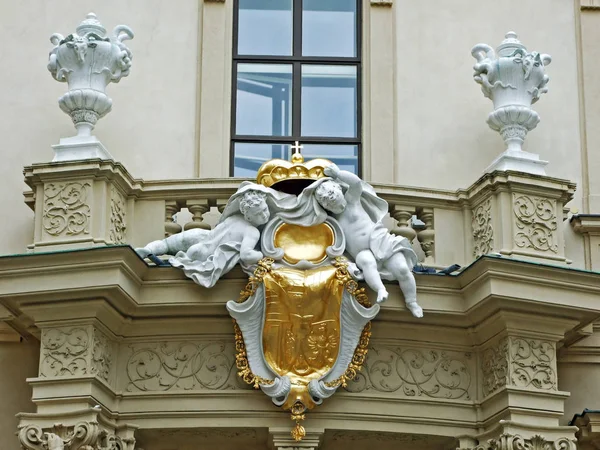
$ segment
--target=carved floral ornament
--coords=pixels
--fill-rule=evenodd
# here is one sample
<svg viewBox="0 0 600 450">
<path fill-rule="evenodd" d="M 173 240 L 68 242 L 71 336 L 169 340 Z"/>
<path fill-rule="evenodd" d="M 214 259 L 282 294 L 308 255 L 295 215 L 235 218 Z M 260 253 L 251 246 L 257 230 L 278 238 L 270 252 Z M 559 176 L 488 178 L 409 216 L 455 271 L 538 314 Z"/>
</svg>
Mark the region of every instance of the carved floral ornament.
<svg viewBox="0 0 600 450">
<path fill-rule="evenodd" d="M 109 239 L 112 243 L 119 244 L 125 243 L 127 227 L 126 222 L 126 207 L 127 203 L 123 194 L 113 185 L 111 185 L 110 192 L 110 220 Z"/>
<path fill-rule="evenodd" d="M 524 388 L 531 388 L 544 391 L 557 390 L 556 353 L 556 348 L 554 343 L 547 341 L 514 337 L 507 337 L 501 339 L 495 344 L 484 350 L 482 354 L 481 367 L 483 377 L 482 386 L 484 396 L 490 395 L 507 385 Z"/>
<path fill-rule="evenodd" d="M 110 383 L 114 356 L 114 346 L 111 340 L 101 331 L 92 327 L 85 327 L 68 327 L 44 329 L 42 333 L 41 348 L 41 359 L 39 370 L 39 377 L 74 377 L 88 375 L 94 375 L 106 382 Z"/>
<path fill-rule="evenodd" d="M 76 236 L 82 234 L 89 234 L 90 216 L 90 208 L 88 199 L 91 189 L 90 183 L 86 182 L 69 182 L 67 183 L 49 183 L 44 186 L 44 198 L 42 222 L 44 229 L 49 235 L 56 236 L 66 235 L 69 236 Z"/>
<path fill-rule="evenodd" d="M 514 237 L 516 246 L 522 248 L 530 248 L 542 252 L 549 252 L 558 253 L 557 234 L 558 224 L 556 212 L 556 200 L 540 197 L 513 193 L 513 206 L 515 221 L 516 232 Z"/>
<path fill-rule="evenodd" d="M 35 425 L 31 425 L 20 427 L 18 436 L 23 449 L 28 450 L 133 450 L 135 443 L 134 438 L 122 438 L 106 430 L 101 429 L 97 422 L 82 421 L 72 426 L 65 426 L 61 424 L 57 424 L 50 428 L 44 429 Z"/>
<path fill-rule="evenodd" d="M 487 199 L 481 204 L 475 208 L 472 214 L 472 232 L 474 240 L 474 247 L 473 254 L 476 257 L 492 252 L 494 243 L 494 232 L 492 224 L 492 215 L 491 211 L 492 207 L 491 199 Z"/>
<path fill-rule="evenodd" d="M 539 434 L 527 439 L 519 435 L 503 434 L 498 438 L 489 440 L 475 447 L 469 449 L 465 448 L 459 450 L 577 450 L 576 441 L 572 438 L 564 437 L 554 440 L 548 440 Z"/>
</svg>

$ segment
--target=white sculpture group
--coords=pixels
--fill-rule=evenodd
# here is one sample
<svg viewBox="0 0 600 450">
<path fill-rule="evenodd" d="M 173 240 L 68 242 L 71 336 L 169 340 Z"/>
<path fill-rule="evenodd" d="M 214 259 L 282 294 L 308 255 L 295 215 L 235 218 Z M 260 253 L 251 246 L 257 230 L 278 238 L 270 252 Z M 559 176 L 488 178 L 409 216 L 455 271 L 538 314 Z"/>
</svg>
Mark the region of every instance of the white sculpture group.
<svg viewBox="0 0 600 450">
<path fill-rule="evenodd" d="M 388 203 L 376 195 L 373 188 L 354 174 L 340 169 L 333 164 L 325 169 L 325 177 L 315 181 L 298 196 L 291 195 L 251 182 L 243 182 L 238 190 L 230 199 L 216 227 L 210 230 L 192 229 L 150 243 L 136 250 L 140 256 L 157 255 L 174 255 L 168 260 L 172 265 L 181 269 L 198 284 L 205 287 L 211 287 L 239 262 L 246 273 L 251 274 L 256 263 L 264 256 L 264 251 L 258 250 L 261 234 L 261 227 L 275 217 L 285 223 L 310 227 L 334 218 L 343 235 L 346 255 L 357 269 L 351 272 L 358 279 L 363 279 L 377 294 L 377 304 L 388 299 L 388 292 L 381 279 L 397 281 L 404 296 L 407 307 L 415 317 L 422 317 L 423 312 L 416 299 L 416 285 L 412 270 L 418 259 L 406 238 L 390 234 L 381 221 L 388 212 Z"/>
</svg>

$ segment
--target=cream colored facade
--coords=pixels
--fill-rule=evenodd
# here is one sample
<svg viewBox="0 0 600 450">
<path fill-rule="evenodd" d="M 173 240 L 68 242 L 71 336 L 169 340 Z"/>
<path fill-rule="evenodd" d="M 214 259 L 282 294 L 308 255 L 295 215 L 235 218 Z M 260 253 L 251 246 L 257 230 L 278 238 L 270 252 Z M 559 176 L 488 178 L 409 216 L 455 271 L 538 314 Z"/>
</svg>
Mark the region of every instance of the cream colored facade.
<svg viewBox="0 0 600 450">
<path fill-rule="evenodd" d="M 304 448 L 338 449 L 389 448 L 431 449 L 474 448 L 500 436 L 521 436 L 531 448 L 550 442 L 558 448 L 594 448 L 600 441 L 594 413 L 587 413 L 568 426 L 575 413 L 600 408 L 600 217 L 600 102 L 600 2 L 596 0 L 438 0 L 363 0 L 362 36 L 363 175 L 390 204 L 390 228 L 411 238 L 423 263 L 440 269 L 455 263 L 468 268 L 451 276 L 417 275 L 418 295 L 426 317 L 417 321 L 406 310 L 397 286 L 389 285 L 391 297 L 374 323 L 369 358 L 359 378 L 307 416 Z M 124 438 L 127 450 L 296 448 L 289 436 L 290 416 L 237 379 L 232 324 L 224 306 L 246 283 L 245 275 L 236 269 L 210 291 L 199 287 L 174 268 L 149 267 L 124 243 L 135 247 L 205 221 L 211 225 L 241 180 L 229 178 L 233 0 L 44 1 L 0 2 L 1 58 L 7 65 L 1 86 L 0 132 L 5 147 L 0 170 L 5 217 L 0 226 L 0 313 L 0 450 L 18 450 L 17 427 L 68 432 L 80 421 Z M 113 111 L 98 123 L 95 133 L 118 162 L 93 160 L 52 164 L 52 144 L 72 133 L 72 124 L 55 102 L 66 88 L 51 78 L 45 68 L 50 33 L 71 30 L 92 9 L 105 25 L 128 24 L 137 34 L 129 46 L 134 56 L 131 76 L 107 89 L 114 102 Z M 512 29 L 528 47 L 552 54 L 550 91 L 535 107 L 543 121 L 528 136 L 524 148 L 549 161 L 546 177 L 513 172 L 482 173 L 504 148 L 502 140 L 484 122 L 492 106 L 473 81 L 471 47 L 478 42 L 498 43 Z M 47 226 L 48 185 L 77 190 L 89 211 L 84 231 L 62 232 Z M 549 216 L 539 217 L 551 244 L 540 245 L 518 239 L 519 232 L 532 232 L 531 223 L 518 211 L 519 202 L 548 206 Z M 425 230 L 413 231 L 407 222 L 414 213 L 425 223 Z M 175 226 L 171 216 L 183 209 Z M 508 442 L 503 449 L 522 448 Z"/>
</svg>

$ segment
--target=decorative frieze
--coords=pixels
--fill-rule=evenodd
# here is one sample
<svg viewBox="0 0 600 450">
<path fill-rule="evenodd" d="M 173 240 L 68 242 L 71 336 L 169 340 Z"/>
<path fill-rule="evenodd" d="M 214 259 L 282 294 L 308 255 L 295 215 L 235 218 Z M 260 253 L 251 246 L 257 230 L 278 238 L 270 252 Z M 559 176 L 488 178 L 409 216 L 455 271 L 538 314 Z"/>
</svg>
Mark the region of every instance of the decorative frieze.
<svg viewBox="0 0 600 450">
<path fill-rule="evenodd" d="M 110 223 L 109 240 L 115 244 L 125 244 L 127 227 L 126 222 L 126 200 L 122 193 L 113 185 L 111 185 L 110 190 L 111 194 L 110 195 Z"/>
<path fill-rule="evenodd" d="M 68 182 L 66 183 L 49 183 L 44 186 L 43 223 L 44 230 L 51 236 L 74 236 L 82 234 L 89 234 L 90 212 L 91 211 L 88 199 L 91 187 L 89 183 L 85 182 Z"/>
<path fill-rule="evenodd" d="M 133 344 L 129 346 L 131 353 L 127 360 L 125 367 L 127 380 L 126 391 L 133 392 L 178 391 L 242 389 L 246 388 L 237 379 L 235 372 L 235 350 L 233 340 L 226 342 L 167 342 L 144 344 Z"/>
<path fill-rule="evenodd" d="M 531 249 L 542 252 L 549 252 L 558 253 L 558 247 L 556 233 L 558 228 L 556 210 L 556 201 L 552 199 L 513 193 L 513 208 L 515 219 L 515 245 L 520 248 Z"/>
<path fill-rule="evenodd" d="M 502 434 L 496 439 L 491 439 L 475 447 L 469 449 L 465 448 L 459 450 L 576 450 L 576 443 L 574 439 L 568 437 L 564 437 L 554 440 L 549 440 L 539 434 L 527 439 L 519 435 L 507 434 Z"/>
<path fill-rule="evenodd" d="M 396 393 L 406 397 L 418 397 L 452 399 L 471 400 L 470 392 L 474 378 L 471 360 L 471 354 L 444 350 L 376 346 L 369 350 L 365 364 L 354 380 L 348 383 L 346 390 L 352 392 L 374 391 L 385 393 Z"/>
<path fill-rule="evenodd" d="M 492 204 L 490 199 L 487 199 L 475 208 L 472 214 L 472 233 L 474 241 L 474 246 L 473 253 L 475 258 L 488 253 L 492 252 L 494 243 L 494 232 L 492 222 L 492 216 L 491 212 Z"/>
<path fill-rule="evenodd" d="M 487 396 L 506 386 L 511 386 L 546 391 L 557 391 L 556 352 L 555 343 L 542 340 L 510 336 L 501 339 L 484 350 L 481 355 L 482 387 L 483 395 Z"/>
<path fill-rule="evenodd" d="M 94 375 L 108 383 L 112 381 L 112 373 L 114 354 L 114 344 L 105 334 L 93 326 L 87 326 L 50 328 L 42 330 L 41 349 L 39 372 L 39 377 L 75 377 L 89 375 Z"/>
</svg>

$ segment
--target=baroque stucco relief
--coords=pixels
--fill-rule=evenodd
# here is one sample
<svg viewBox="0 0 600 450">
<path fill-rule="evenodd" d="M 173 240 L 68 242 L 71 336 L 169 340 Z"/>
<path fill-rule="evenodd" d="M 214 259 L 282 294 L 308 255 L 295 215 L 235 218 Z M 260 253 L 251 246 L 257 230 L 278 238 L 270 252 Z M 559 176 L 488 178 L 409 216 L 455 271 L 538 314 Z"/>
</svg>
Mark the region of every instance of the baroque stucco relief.
<svg viewBox="0 0 600 450">
<path fill-rule="evenodd" d="M 115 347 L 112 341 L 101 331 L 91 326 L 82 326 L 80 327 L 65 327 L 44 329 L 42 334 L 39 373 L 40 377 L 74 377 L 88 375 L 94 375 L 108 383 L 112 382 L 112 372 L 115 353 Z"/>
<path fill-rule="evenodd" d="M 515 337 L 504 337 L 483 351 L 481 357 L 482 385 L 483 395 L 487 396 L 506 386 L 512 386 L 547 391 L 557 391 L 556 348 L 555 343 L 538 339 Z"/>
<path fill-rule="evenodd" d="M 50 183 L 44 186 L 43 225 L 44 230 L 50 235 L 55 236 L 59 236 L 63 235 L 72 236 L 89 233 L 90 219 L 90 206 L 88 198 L 90 193 L 91 185 L 86 182 L 68 182 L 66 183 Z"/>
</svg>

